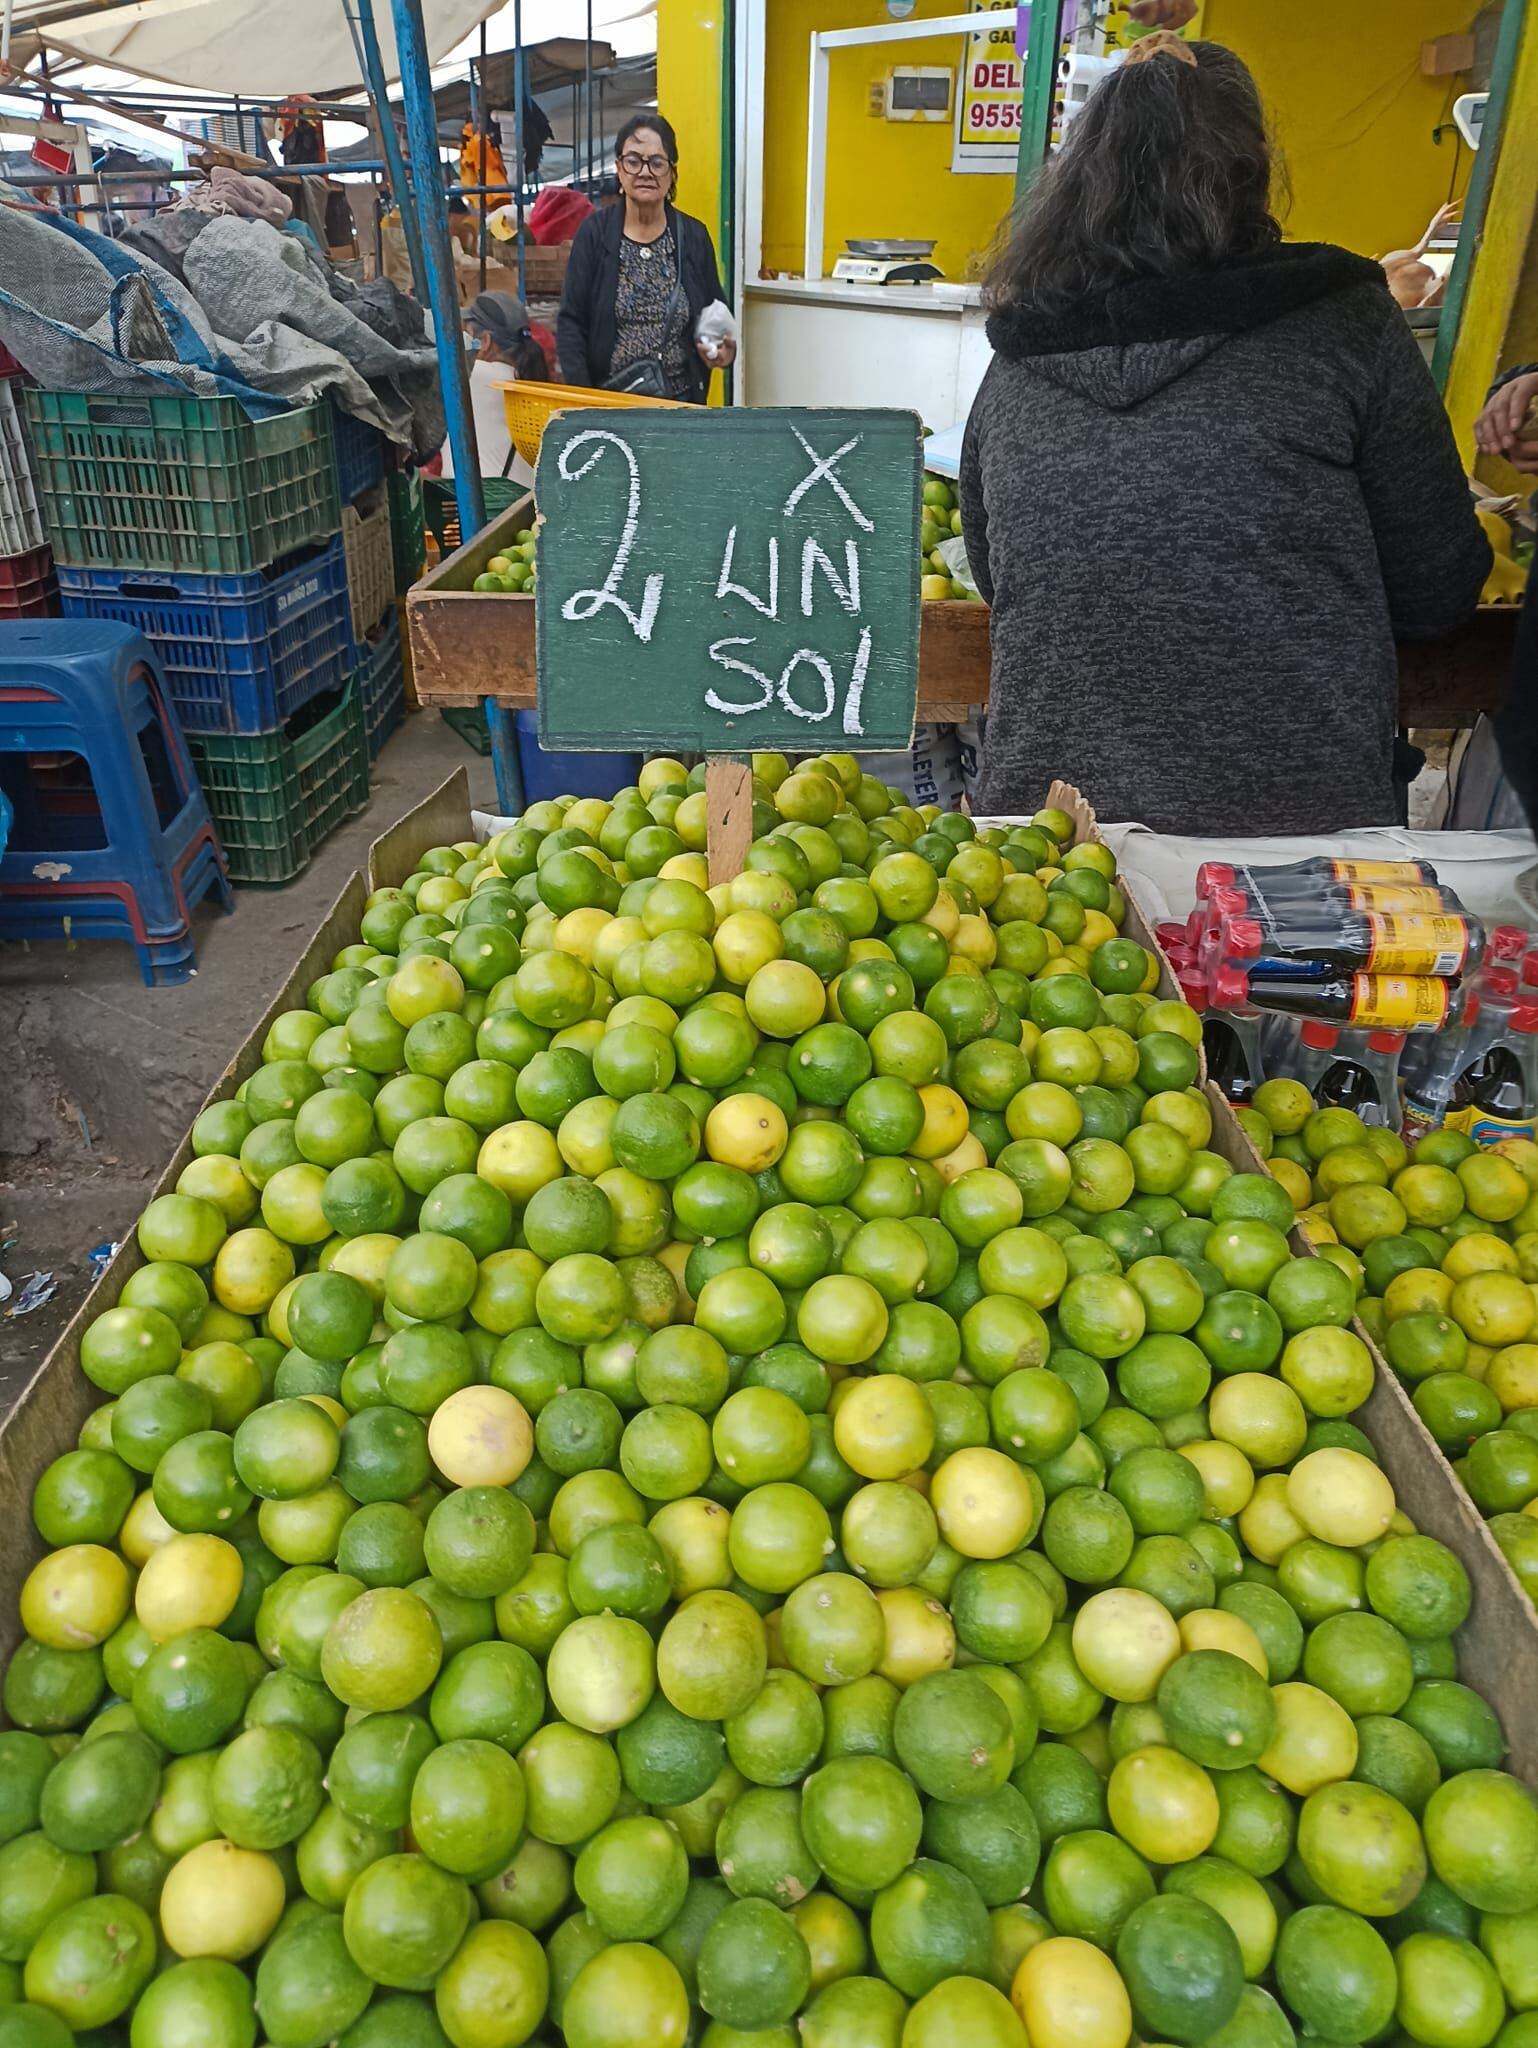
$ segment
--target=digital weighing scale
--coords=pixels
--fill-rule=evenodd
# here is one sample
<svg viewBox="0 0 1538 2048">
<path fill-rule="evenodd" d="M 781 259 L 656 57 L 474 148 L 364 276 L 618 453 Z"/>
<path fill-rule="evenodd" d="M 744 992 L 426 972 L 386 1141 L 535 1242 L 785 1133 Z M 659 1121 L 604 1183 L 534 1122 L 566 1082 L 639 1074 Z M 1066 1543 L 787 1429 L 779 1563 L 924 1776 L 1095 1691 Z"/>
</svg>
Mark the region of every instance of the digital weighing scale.
<svg viewBox="0 0 1538 2048">
<path fill-rule="evenodd" d="M 929 259 L 936 244 L 935 240 L 851 239 L 833 265 L 832 277 L 837 281 L 875 285 L 923 283 L 944 277 L 941 269 Z"/>
</svg>

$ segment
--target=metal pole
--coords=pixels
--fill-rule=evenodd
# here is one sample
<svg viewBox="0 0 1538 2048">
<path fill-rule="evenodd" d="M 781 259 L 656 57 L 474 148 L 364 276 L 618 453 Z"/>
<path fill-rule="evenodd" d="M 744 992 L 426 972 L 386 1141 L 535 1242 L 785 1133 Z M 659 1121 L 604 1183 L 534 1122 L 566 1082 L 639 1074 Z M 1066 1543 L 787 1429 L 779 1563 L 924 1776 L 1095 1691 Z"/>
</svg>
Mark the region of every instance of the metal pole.
<svg viewBox="0 0 1538 2048">
<path fill-rule="evenodd" d="M 489 99 L 486 78 L 487 54 L 487 27 L 484 15 L 480 25 L 479 60 L 476 72 L 480 146 L 478 177 L 483 182 L 489 182 Z M 479 265 L 479 289 L 485 291 L 487 284 L 487 215 L 489 210 L 487 200 L 483 197 L 480 204 Z"/>
<path fill-rule="evenodd" d="M 1033 0 L 1023 76 L 1019 146 L 1017 154 L 1015 204 L 1019 205 L 1049 151 L 1059 55 L 1061 50 L 1066 0 Z"/>
<path fill-rule="evenodd" d="M 584 190 L 589 190 L 591 184 L 594 146 L 592 41 L 593 35 L 593 11 L 592 0 L 587 0 L 586 13 L 586 36 L 584 74 L 584 93 L 586 105 L 586 155 L 584 167 Z"/>
<path fill-rule="evenodd" d="M 522 0 L 514 0 L 514 150 L 516 161 L 513 177 L 516 229 L 516 265 L 519 299 L 527 301 L 525 269 L 523 197 L 525 178 L 524 139 L 524 102 L 527 74 L 522 39 Z"/>
<path fill-rule="evenodd" d="M 414 210 L 411 187 L 388 99 L 386 81 L 372 0 L 356 0 L 356 23 L 360 44 L 360 55 L 368 91 L 376 109 L 381 143 L 404 233 L 416 294 L 425 302 L 427 295 L 427 267 L 420 233 Z"/>
<path fill-rule="evenodd" d="M 471 403 L 468 368 L 460 338 L 460 321 L 442 178 L 422 0 L 391 0 L 403 99 L 414 168 L 418 222 L 427 262 L 427 277 L 462 541 L 467 541 L 485 524 L 485 506 Z M 491 740 L 498 799 L 506 814 L 522 810 L 523 796 L 513 717 L 491 695 L 482 699 Z"/>
</svg>

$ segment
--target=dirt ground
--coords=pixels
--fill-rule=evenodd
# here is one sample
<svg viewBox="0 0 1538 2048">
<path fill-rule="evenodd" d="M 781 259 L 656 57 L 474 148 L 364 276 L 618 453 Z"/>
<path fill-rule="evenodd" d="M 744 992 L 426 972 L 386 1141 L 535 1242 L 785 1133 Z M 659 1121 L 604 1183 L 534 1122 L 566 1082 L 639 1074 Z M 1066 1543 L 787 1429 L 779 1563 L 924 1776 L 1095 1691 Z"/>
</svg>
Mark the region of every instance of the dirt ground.
<svg viewBox="0 0 1538 2048">
<path fill-rule="evenodd" d="M 468 770 L 472 803 L 487 808 L 494 794 L 491 763 L 473 753 L 433 712 L 410 717 L 381 753 L 368 806 L 325 842 L 305 874 L 282 890 L 237 889 L 235 913 L 227 918 L 207 902 L 193 914 L 198 972 L 183 986 L 153 990 L 142 985 L 133 948 L 113 941 L 0 947 L 0 1268 L 18 1294 L 33 1271 L 52 1272 L 59 1286 L 50 1302 L 25 1316 L 0 1314 L 0 1411 L 8 1410 L 94 1280 L 90 1251 L 124 1235 L 213 1082 L 268 1005 L 353 870 L 365 868 L 368 845 L 462 765 Z"/>
</svg>

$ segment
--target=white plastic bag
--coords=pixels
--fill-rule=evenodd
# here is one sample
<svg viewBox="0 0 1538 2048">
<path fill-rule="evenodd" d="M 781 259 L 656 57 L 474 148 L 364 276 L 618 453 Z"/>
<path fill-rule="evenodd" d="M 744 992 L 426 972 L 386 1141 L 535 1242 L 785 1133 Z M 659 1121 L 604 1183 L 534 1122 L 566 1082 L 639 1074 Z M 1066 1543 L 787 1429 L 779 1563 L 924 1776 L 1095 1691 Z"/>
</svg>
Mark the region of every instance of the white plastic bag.
<svg viewBox="0 0 1538 2048">
<path fill-rule="evenodd" d="M 913 805 L 936 804 L 946 810 L 958 809 L 963 791 L 960 751 L 955 727 L 948 723 L 916 725 L 910 749 L 857 755 L 862 771 L 886 785 L 899 789 Z"/>
<path fill-rule="evenodd" d="M 945 562 L 947 570 L 953 581 L 959 583 L 975 596 L 981 597 L 968 562 L 964 535 L 957 535 L 938 543 L 933 551 Z"/>
<path fill-rule="evenodd" d="M 721 346 L 726 341 L 736 344 L 739 338 L 737 323 L 730 309 L 724 302 L 718 300 L 710 303 L 702 310 L 695 328 L 695 339 L 704 345 L 706 356 L 713 365 L 719 362 Z"/>
</svg>

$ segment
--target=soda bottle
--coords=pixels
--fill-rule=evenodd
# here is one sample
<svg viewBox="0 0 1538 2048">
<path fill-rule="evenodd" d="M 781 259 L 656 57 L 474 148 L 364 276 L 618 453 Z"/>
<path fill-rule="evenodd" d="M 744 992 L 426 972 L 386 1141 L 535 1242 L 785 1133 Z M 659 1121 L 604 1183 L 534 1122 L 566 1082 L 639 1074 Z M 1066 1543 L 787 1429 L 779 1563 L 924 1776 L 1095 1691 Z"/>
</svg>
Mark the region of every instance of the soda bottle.
<svg viewBox="0 0 1538 2048">
<path fill-rule="evenodd" d="M 1479 965 L 1484 946 L 1484 927 L 1467 915 L 1346 911 L 1337 914 L 1310 904 L 1295 911 L 1270 906 L 1259 916 L 1221 917 L 1204 942 L 1207 952 L 1244 967 L 1250 978 L 1312 974 L 1324 978 L 1355 973 L 1457 977 Z"/>
<path fill-rule="evenodd" d="M 1203 978 L 1189 969 L 1178 977 L 1186 1002 L 1203 1017 L 1203 1046 L 1209 1077 L 1232 1103 L 1248 1102 L 1264 1077 L 1260 1054 L 1261 1016 L 1254 1009 L 1215 1010 L 1210 1003 L 1210 993 Z"/>
<path fill-rule="evenodd" d="M 1405 1087 L 1401 1134 L 1407 1144 L 1412 1144 L 1428 1131 L 1442 1126 L 1453 1112 L 1458 1085 L 1465 1071 L 1477 1062 L 1485 1047 L 1481 997 L 1472 991 L 1463 1000 L 1461 1015 L 1449 1022 L 1448 1027 L 1430 1042 L 1432 1049 Z"/>
<path fill-rule="evenodd" d="M 1317 1018 L 1307 1018 L 1298 1026 L 1295 1050 L 1293 1054 L 1290 1077 L 1298 1080 L 1317 1098 L 1318 1083 L 1336 1062 L 1341 1033 L 1340 1027 Z"/>
<path fill-rule="evenodd" d="M 1205 900 L 1213 888 L 1239 886 L 1256 891 L 1262 897 L 1280 892 L 1315 894 L 1331 886 L 1383 885 L 1400 886 L 1436 886 L 1438 877 L 1430 863 L 1413 860 L 1338 859 L 1316 856 L 1294 863 L 1255 867 L 1240 863 L 1206 862 L 1198 867 L 1195 892 L 1198 903 Z"/>
<path fill-rule="evenodd" d="M 1321 1106 L 1338 1106 L 1355 1111 L 1367 1124 L 1396 1128 L 1401 1120 L 1397 1065 L 1406 1039 L 1402 1032 L 1377 1030 L 1368 1032 L 1339 1032 L 1336 1060 L 1324 1071 L 1314 1091 Z"/>
<path fill-rule="evenodd" d="M 1478 1146 L 1489 1148 L 1512 1136 L 1533 1139 L 1538 1128 L 1538 1004 L 1522 1003 L 1513 1008 L 1506 1022 L 1506 1033 L 1462 1077 L 1458 1091 L 1462 1111 L 1456 1122 Z"/>
<path fill-rule="evenodd" d="M 1262 890 L 1247 882 L 1212 888 L 1194 913 L 1198 930 L 1221 915 L 1263 915 L 1269 910 L 1314 907 L 1330 915 L 1351 911 L 1393 913 L 1461 914 L 1464 908 L 1452 891 L 1431 884 L 1331 884 L 1322 886 L 1286 884 Z"/>
<path fill-rule="evenodd" d="M 1454 1005 L 1456 989 L 1449 980 L 1433 977 L 1360 973 L 1323 979 L 1304 975 L 1280 975 L 1251 978 L 1242 967 L 1221 964 L 1209 979 L 1213 1007 L 1224 1010 L 1252 1005 L 1257 1008 L 1365 1029 L 1424 1031 L 1441 1029 Z"/>
</svg>

